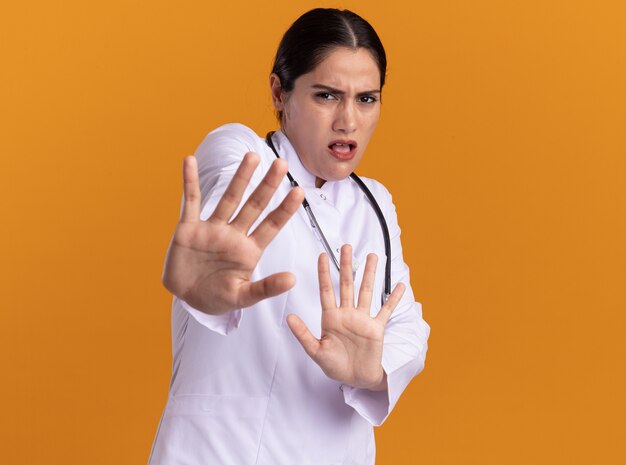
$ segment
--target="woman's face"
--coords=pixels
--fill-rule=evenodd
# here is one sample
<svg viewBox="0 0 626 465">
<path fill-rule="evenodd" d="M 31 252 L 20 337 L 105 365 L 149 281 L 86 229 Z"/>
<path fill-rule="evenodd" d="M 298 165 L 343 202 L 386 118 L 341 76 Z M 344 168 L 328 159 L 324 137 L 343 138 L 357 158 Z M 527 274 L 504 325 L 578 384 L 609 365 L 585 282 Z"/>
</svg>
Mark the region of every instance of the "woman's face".
<svg viewBox="0 0 626 465">
<path fill-rule="evenodd" d="M 379 119 L 381 102 L 380 74 L 377 64 L 368 50 L 361 48 L 355 50 L 338 46 L 314 70 L 297 78 L 292 91 L 287 94 L 280 91 L 280 83 L 276 75 L 271 76 L 272 95 L 276 109 L 283 112 L 282 129 L 294 147 L 304 167 L 316 177 L 316 186 L 320 187 L 327 180 L 333 181 L 344 179 L 356 168 L 366 148 Z"/>
</svg>

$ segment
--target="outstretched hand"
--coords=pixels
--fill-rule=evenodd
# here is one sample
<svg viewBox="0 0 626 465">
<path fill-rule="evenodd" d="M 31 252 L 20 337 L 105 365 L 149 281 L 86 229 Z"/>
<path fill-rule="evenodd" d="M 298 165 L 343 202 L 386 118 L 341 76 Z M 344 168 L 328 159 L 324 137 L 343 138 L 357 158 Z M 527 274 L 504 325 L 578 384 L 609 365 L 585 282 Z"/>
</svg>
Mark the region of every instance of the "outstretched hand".
<svg viewBox="0 0 626 465">
<path fill-rule="evenodd" d="M 304 194 L 301 188 L 293 188 L 276 209 L 269 213 L 248 236 L 248 231 L 259 217 L 276 191 L 287 171 L 287 163 L 282 160 L 274 161 L 270 169 L 235 217 L 230 220 L 240 203 L 252 176 L 260 160 L 257 154 L 249 152 L 244 157 L 234 176 L 211 216 L 206 221 L 200 220 L 201 200 L 196 157 L 185 157 L 183 170 L 184 190 L 184 202 L 182 215 L 169 245 L 162 280 L 168 290 L 195 308 L 209 314 L 222 314 L 239 308 L 248 307 L 264 299 L 288 291 L 295 283 L 295 276 L 289 272 L 278 273 L 255 282 L 250 279 L 252 273 L 267 246 L 296 211 L 302 202 Z"/>
<path fill-rule="evenodd" d="M 318 262 L 318 270 L 322 315 L 320 340 L 315 338 L 300 318 L 294 314 L 290 314 L 287 319 L 289 327 L 306 352 L 321 368 L 327 376 L 344 384 L 375 390 L 382 390 L 386 384 L 386 376 L 382 367 L 382 356 L 384 329 L 393 311 L 403 295 L 405 288 L 403 283 L 398 284 L 376 317 L 370 317 L 370 309 L 372 298 L 377 258 L 376 254 L 368 254 L 365 269 L 356 307 L 354 303 L 354 288 L 352 270 L 352 247 L 345 244 L 341 249 L 340 268 L 340 306 L 337 306 L 330 274 L 328 256 L 321 253 Z"/>
</svg>

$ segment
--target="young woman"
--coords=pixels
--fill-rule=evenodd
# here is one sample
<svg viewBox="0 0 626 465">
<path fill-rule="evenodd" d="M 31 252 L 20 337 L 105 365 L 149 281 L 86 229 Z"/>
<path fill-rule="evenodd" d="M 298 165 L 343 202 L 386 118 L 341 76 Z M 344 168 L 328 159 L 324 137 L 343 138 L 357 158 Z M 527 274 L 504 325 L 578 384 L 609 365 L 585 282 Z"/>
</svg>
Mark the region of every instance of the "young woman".
<svg viewBox="0 0 626 465">
<path fill-rule="evenodd" d="M 184 201 L 181 218 L 169 247 L 162 281 L 173 294 L 173 370 L 169 398 L 158 429 L 149 463 L 153 464 L 289 464 L 374 464 L 375 455 L 373 427 L 384 422 L 407 384 L 424 366 L 429 329 L 411 292 L 408 269 L 403 260 L 396 215 L 389 192 L 377 181 L 351 176 L 364 153 L 378 121 L 386 67 L 385 51 L 372 26 L 353 12 L 319 8 L 302 15 L 285 34 L 279 46 L 270 80 L 272 99 L 280 120 L 280 130 L 263 138 L 241 124 L 228 124 L 211 132 L 184 165 Z"/>
</svg>

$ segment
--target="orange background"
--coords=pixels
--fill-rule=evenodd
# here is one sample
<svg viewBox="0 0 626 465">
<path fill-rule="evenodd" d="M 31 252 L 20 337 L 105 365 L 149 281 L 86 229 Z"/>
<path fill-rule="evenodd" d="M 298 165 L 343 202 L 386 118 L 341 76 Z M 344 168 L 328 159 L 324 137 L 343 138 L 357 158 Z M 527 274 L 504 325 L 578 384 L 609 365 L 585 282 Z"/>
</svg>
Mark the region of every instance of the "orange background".
<svg viewBox="0 0 626 465">
<path fill-rule="evenodd" d="M 280 0 L 253 6 L 247 2 L 77 1 L 3 4 L 0 14 L 0 125 L 2 240 L 0 339 L 1 386 L 0 455 L 5 464 L 145 464 L 166 397 L 170 373 L 170 297 L 159 282 L 164 254 L 179 213 L 182 161 L 211 129 L 225 122 L 242 121 L 262 134 L 275 126 L 268 90 L 268 73 L 281 34 L 299 14 L 317 5 L 350 7 L 372 22 L 387 48 L 390 61 L 381 124 L 358 172 L 382 180 L 395 196 L 415 293 L 433 330 L 426 369 L 409 387 L 388 422 L 377 430 L 379 464 L 625 464 L 626 197 L 626 1 L 464 0 L 440 2 L 293 2 Z"/>
</svg>

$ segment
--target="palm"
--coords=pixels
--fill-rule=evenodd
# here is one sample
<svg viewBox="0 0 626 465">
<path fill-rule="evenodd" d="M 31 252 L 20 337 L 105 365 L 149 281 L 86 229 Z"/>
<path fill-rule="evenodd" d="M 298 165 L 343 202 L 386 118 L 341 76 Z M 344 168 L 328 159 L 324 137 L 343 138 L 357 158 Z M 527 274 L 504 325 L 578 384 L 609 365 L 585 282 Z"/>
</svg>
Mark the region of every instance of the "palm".
<svg viewBox="0 0 626 465">
<path fill-rule="evenodd" d="M 350 246 L 343 246 L 341 256 L 340 287 L 340 306 L 336 305 L 332 283 L 330 279 L 328 260 L 325 254 L 321 255 L 318 264 L 320 288 L 320 297 L 322 309 L 321 337 L 318 341 L 306 327 L 300 318 L 291 314 L 288 321 L 291 329 L 309 355 L 321 368 L 327 376 L 343 383 L 366 388 L 379 385 L 384 375 L 382 367 L 382 354 L 384 330 L 387 322 L 404 291 L 404 285 L 398 285 L 387 302 L 375 318 L 370 317 L 370 310 L 377 257 L 372 254 L 368 256 L 357 305 L 354 305 L 354 292 L 352 276 L 351 251 Z"/>
<path fill-rule="evenodd" d="M 382 375 L 380 367 L 382 356 L 382 346 L 384 330 L 384 324 L 372 318 L 367 314 L 351 309 L 336 308 L 324 311 L 322 318 L 322 332 L 319 348 L 313 359 L 320 365 L 327 376 L 334 379 L 340 379 L 349 384 L 358 384 L 358 380 L 378 380 Z"/>
<path fill-rule="evenodd" d="M 205 306 L 203 301 L 210 298 L 215 311 L 216 310 L 242 307 L 233 297 L 241 294 L 236 291 L 250 283 L 250 276 L 263 250 L 252 240 L 244 234 L 229 231 L 228 225 L 199 222 L 179 223 L 175 232 L 170 249 L 170 257 L 181 261 L 177 279 L 187 284 L 185 300 L 194 307 L 201 308 Z"/>
<path fill-rule="evenodd" d="M 254 155 L 248 153 L 242 162 L 234 177 L 210 218 L 205 221 L 200 220 L 200 194 L 195 160 L 192 156 L 185 160 L 184 174 L 185 188 L 185 200 L 182 217 L 176 229 L 169 247 L 163 277 L 164 284 L 173 293 L 182 298 L 195 308 L 211 314 L 220 314 L 239 308 L 250 306 L 262 299 L 284 292 L 293 286 L 294 279 L 290 273 L 278 273 L 254 283 L 249 279 L 267 245 L 296 210 L 301 202 L 302 192 L 298 189 L 292 190 L 279 206 L 266 217 L 249 236 L 248 231 L 266 206 L 285 174 L 287 168 L 283 162 L 275 162 L 268 172 L 263 181 L 251 195 L 234 219 L 230 220 L 240 202 L 258 161 Z"/>
</svg>

